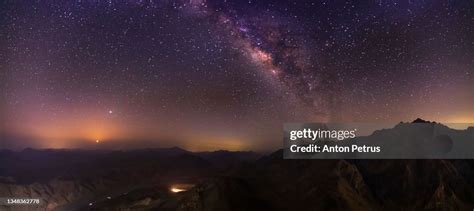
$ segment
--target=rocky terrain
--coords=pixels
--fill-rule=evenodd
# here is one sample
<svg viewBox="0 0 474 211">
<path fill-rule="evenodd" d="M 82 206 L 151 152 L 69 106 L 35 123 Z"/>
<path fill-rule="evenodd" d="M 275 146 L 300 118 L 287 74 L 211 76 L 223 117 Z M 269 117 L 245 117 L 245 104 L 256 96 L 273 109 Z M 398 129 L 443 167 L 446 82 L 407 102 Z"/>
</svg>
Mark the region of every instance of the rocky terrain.
<svg viewBox="0 0 474 211">
<path fill-rule="evenodd" d="M 127 151 L 94 151 L 72 150 L 40 150 L 28 149 L 18 152 L 4 150 L 0 152 L 0 196 L 39 197 L 43 199 L 41 207 L 48 210 L 61 208 L 70 209 L 76 209 L 102 199 L 120 195 L 141 188 L 159 186 L 167 192 L 170 184 L 186 182 L 195 183 L 204 178 L 215 176 L 219 166 L 232 166 L 235 162 L 256 158 L 257 154 L 249 152 L 237 152 L 231 153 L 223 151 L 202 153 L 192 153 L 179 148 L 171 148 L 167 149 L 150 149 Z"/>
</svg>

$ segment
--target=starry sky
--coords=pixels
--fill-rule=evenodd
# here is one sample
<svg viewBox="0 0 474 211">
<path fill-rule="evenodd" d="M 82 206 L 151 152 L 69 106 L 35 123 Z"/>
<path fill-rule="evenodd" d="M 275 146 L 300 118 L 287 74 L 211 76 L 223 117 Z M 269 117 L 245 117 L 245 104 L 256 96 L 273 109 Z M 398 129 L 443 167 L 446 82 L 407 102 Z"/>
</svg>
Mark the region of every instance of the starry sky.
<svg viewBox="0 0 474 211">
<path fill-rule="evenodd" d="M 133 148 L 178 146 L 191 150 L 266 150 L 281 147 L 283 122 L 392 122 L 409 121 L 418 117 L 439 122 L 472 123 L 474 118 L 474 3 L 470 1 L 371 0 L 367 1 L 309 1 L 153 0 L 7 0 L 0 3 L 0 119 L 1 148 Z"/>
</svg>

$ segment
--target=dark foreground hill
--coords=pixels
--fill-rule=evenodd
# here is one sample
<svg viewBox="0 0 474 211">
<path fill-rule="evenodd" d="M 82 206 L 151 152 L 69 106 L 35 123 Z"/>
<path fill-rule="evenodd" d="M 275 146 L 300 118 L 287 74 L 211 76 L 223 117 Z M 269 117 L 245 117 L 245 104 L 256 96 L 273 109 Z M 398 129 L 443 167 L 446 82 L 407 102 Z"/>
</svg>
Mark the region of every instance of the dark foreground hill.
<svg viewBox="0 0 474 211">
<path fill-rule="evenodd" d="M 474 181 L 473 162 L 458 160 L 386 160 L 382 161 L 370 160 L 349 161 L 345 160 L 283 160 L 281 150 L 250 164 L 244 164 L 237 170 L 233 170 L 231 174 L 222 174 L 206 179 L 187 191 L 178 193 L 170 193 L 158 188 L 151 190 L 149 188 L 137 189 L 134 196 L 123 196 L 120 200 L 114 201 L 105 199 L 96 205 L 89 207 L 95 210 L 110 210 L 125 209 L 133 207 L 149 210 L 308 210 L 442 210 L 471 210 L 474 206 Z"/>
</svg>

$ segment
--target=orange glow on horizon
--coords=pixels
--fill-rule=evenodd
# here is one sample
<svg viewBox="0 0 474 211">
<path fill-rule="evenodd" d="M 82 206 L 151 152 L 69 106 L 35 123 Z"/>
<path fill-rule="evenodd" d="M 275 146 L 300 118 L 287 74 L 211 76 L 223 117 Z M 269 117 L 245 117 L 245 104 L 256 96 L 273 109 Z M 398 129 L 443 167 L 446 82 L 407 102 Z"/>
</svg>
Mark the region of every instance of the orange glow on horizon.
<svg viewBox="0 0 474 211">
<path fill-rule="evenodd" d="M 18 120 L 16 124 L 9 125 L 9 130 L 12 134 L 35 139 L 35 143 L 34 147 L 47 148 L 74 148 L 83 146 L 89 144 L 102 142 L 104 140 L 118 139 L 124 136 L 129 132 L 123 123 L 118 119 L 111 117 L 109 111 L 103 111 L 99 110 L 95 111 L 88 109 L 77 110 L 74 112 L 65 112 L 58 114 L 43 113 L 31 108 L 22 119 Z"/>
<path fill-rule="evenodd" d="M 188 150 L 193 151 L 209 151 L 222 150 L 237 151 L 241 151 L 250 150 L 251 146 L 250 146 L 240 139 L 236 138 L 216 135 L 199 135 L 201 136 L 189 137 L 185 140 L 195 140 L 193 141 L 189 141 L 184 143 L 182 147 Z"/>
</svg>

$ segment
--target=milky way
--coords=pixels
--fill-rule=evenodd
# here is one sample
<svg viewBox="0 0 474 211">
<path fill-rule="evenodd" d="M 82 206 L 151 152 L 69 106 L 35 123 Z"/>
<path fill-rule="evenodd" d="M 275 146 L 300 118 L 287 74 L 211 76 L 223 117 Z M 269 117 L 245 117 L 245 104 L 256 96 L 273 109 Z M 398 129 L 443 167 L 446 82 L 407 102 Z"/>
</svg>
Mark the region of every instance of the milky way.
<svg viewBox="0 0 474 211">
<path fill-rule="evenodd" d="M 267 149 L 279 147 L 283 122 L 391 122 L 408 121 L 418 117 L 443 122 L 474 122 L 474 48 L 474 5 L 469 1 L 374 1 L 360 2 L 338 1 L 235 1 L 194 0 L 182 1 L 82 0 L 78 1 L 3 1 L 0 10 L 0 60 L 2 97 L 0 110 L 3 126 L 0 131 L 5 140 L 0 147 L 12 148 L 41 147 L 132 148 L 136 147 L 179 146 L 194 150 L 227 149 Z"/>
</svg>

